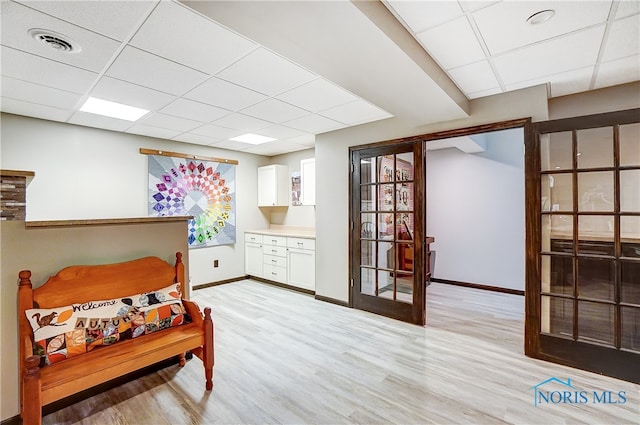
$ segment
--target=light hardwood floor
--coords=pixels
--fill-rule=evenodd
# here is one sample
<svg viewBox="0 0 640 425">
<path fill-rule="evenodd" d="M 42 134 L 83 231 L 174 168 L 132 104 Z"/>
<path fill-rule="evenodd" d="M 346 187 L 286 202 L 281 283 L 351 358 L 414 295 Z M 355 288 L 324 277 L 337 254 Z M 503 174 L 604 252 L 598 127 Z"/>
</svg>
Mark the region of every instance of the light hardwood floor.
<svg viewBox="0 0 640 425">
<path fill-rule="evenodd" d="M 202 364 L 195 357 L 183 368 L 172 366 L 46 416 L 44 424 L 431 424 L 561 424 L 568 423 L 613 424 L 640 424 L 640 386 L 582 371 L 528 358 L 522 354 L 524 297 L 433 283 L 428 288 L 428 326 L 424 328 L 319 301 L 310 296 L 251 281 L 243 281 L 195 291 L 192 297 L 202 306 L 212 306 L 216 328 L 216 360 L 213 393 L 205 392 Z M 579 391 L 626 391 L 627 403 L 617 405 L 534 405 L 533 386 L 551 377 L 569 378 Z"/>
</svg>

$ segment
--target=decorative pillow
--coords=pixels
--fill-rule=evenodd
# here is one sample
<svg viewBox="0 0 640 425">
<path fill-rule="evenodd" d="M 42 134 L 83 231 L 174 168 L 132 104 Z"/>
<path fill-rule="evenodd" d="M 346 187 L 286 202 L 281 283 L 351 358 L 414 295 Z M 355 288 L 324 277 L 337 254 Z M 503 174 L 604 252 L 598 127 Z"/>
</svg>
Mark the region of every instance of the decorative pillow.
<svg viewBox="0 0 640 425">
<path fill-rule="evenodd" d="M 118 341 L 136 337 L 190 321 L 180 300 L 180 284 L 175 284 L 159 290 L 130 296 L 118 299 L 95 301 L 50 309 L 30 309 L 25 312 L 33 330 L 34 338 L 34 354 L 42 356 L 41 365 L 50 364 L 87 352 L 97 346 L 113 344 Z"/>
</svg>

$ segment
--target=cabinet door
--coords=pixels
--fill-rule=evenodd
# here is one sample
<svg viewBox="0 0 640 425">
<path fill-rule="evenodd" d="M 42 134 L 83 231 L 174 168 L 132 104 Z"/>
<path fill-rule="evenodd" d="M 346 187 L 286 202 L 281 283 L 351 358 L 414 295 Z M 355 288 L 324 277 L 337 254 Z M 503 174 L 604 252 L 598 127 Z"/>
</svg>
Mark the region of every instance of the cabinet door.
<svg viewBox="0 0 640 425">
<path fill-rule="evenodd" d="M 276 167 L 267 166 L 258 168 L 258 206 L 272 206 L 276 205 Z"/>
<path fill-rule="evenodd" d="M 315 251 L 289 248 L 287 252 L 287 283 L 290 285 L 299 287 L 315 291 Z"/>
<path fill-rule="evenodd" d="M 263 249 L 261 244 L 255 243 L 245 243 L 245 273 L 250 276 L 263 277 Z"/>
</svg>

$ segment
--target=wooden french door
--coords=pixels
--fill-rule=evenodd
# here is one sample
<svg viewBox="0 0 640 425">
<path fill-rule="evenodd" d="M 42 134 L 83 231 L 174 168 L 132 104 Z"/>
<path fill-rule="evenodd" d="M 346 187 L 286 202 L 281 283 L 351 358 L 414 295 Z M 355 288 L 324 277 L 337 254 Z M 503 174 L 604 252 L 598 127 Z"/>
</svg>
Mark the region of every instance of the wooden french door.
<svg viewBox="0 0 640 425">
<path fill-rule="evenodd" d="M 525 327 L 526 351 L 528 355 L 640 383 L 640 109 L 535 123 L 526 143 L 527 251 L 527 315 Z"/>
<path fill-rule="evenodd" d="M 351 281 L 350 304 L 355 308 L 372 312 L 416 324 L 424 325 L 426 320 L 425 283 L 425 174 L 422 142 L 409 142 L 377 147 L 351 149 L 352 169 L 350 187 L 351 202 L 350 215 L 351 225 L 350 242 L 351 259 L 350 263 Z"/>
</svg>

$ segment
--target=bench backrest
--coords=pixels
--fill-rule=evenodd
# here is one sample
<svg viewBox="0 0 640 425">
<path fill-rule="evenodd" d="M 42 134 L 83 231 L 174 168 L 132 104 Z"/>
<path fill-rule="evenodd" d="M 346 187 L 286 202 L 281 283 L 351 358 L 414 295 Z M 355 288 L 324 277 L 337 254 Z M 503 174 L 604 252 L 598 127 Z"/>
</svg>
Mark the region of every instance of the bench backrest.
<svg viewBox="0 0 640 425">
<path fill-rule="evenodd" d="M 117 298 L 155 290 L 168 286 L 178 281 L 184 286 L 184 268 L 180 260 L 175 267 L 157 257 L 146 257 L 126 262 L 103 265 L 84 265 L 67 267 L 48 279 L 43 285 L 33 290 L 33 301 L 41 308 L 53 308 L 64 305 Z"/>
</svg>

